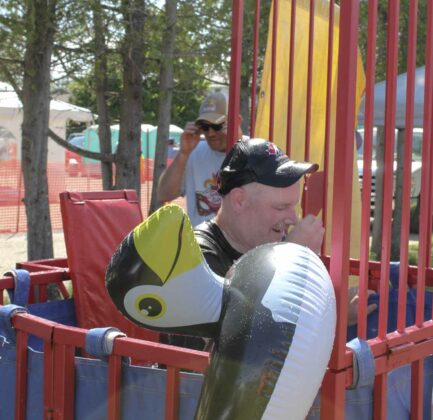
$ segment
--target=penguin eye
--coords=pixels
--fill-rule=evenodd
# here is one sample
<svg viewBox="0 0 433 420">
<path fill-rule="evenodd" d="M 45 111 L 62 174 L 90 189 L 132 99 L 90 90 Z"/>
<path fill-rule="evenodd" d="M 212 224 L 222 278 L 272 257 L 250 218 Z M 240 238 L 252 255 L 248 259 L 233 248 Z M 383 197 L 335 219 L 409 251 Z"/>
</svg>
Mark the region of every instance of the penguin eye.
<svg viewBox="0 0 433 420">
<path fill-rule="evenodd" d="M 141 295 L 136 299 L 136 307 L 138 311 L 144 318 L 151 319 L 159 318 L 164 315 L 166 309 L 166 305 L 163 299 L 159 296 L 151 294 L 147 294 Z"/>
</svg>

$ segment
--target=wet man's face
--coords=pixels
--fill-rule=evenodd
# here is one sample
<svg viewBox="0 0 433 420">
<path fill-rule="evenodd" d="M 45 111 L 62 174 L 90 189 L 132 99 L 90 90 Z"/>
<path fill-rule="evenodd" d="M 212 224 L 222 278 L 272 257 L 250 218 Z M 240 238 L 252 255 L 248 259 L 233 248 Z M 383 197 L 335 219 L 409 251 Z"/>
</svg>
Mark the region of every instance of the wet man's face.
<svg viewBox="0 0 433 420">
<path fill-rule="evenodd" d="M 291 186 L 284 188 L 277 188 L 254 183 L 243 186 L 247 189 L 249 203 L 245 212 L 242 216 L 243 220 L 249 228 L 248 234 L 249 242 L 248 247 L 251 249 L 256 246 L 263 244 L 282 241 L 287 234 L 289 228 L 298 222 L 297 210 L 300 199 L 300 184 L 299 181 Z"/>
</svg>

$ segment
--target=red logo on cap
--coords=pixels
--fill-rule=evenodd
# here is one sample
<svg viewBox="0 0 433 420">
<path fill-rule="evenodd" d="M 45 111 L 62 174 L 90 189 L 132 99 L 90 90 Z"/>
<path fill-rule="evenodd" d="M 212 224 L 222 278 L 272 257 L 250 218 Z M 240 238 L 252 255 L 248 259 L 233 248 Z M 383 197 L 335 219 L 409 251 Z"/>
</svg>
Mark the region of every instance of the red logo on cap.
<svg viewBox="0 0 433 420">
<path fill-rule="evenodd" d="M 268 151 L 269 155 L 276 155 L 277 152 L 275 147 L 273 143 L 269 143 L 268 146 Z"/>
</svg>

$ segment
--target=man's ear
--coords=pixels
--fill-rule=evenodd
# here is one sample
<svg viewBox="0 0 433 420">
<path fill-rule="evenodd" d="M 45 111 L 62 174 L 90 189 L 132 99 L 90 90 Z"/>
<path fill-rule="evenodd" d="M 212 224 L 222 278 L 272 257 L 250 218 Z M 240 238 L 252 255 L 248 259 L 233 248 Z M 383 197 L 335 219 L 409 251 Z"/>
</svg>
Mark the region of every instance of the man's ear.
<svg viewBox="0 0 433 420">
<path fill-rule="evenodd" d="M 243 134 L 242 127 L 243 117 L 239 114 L 238 129 L 238 136 L 240 140 L 243 136 Z"/>
<path fill-rule="evenodd" d="M 232 209 L 237 213 L 240 213 L 243 209 L 245 205 L 246 197 L 245 191 L 243 188 L 237 187 L 233 188 L 230 192 L 230 200 Z"/>
</svg>

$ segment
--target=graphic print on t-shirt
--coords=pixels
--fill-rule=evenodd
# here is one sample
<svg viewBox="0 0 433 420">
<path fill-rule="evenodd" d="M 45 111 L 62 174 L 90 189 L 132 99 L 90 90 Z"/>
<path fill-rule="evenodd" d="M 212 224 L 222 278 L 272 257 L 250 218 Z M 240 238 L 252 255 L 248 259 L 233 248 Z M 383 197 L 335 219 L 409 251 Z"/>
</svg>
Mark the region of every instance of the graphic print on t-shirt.
<svg viewBox="0 0 433 420">
<path fill-rule="evenodd" d="M 220 206 L 221 202 L 221 197 L 217 190 L 217 176 L 213 173 L 211 179 L 206 179 L 203 186 L 204 188 L 203 190 L 195 192 L 196 204 L 197 211 L 200 216 L 207 216 L 217 212 Z"/>
</svg>

